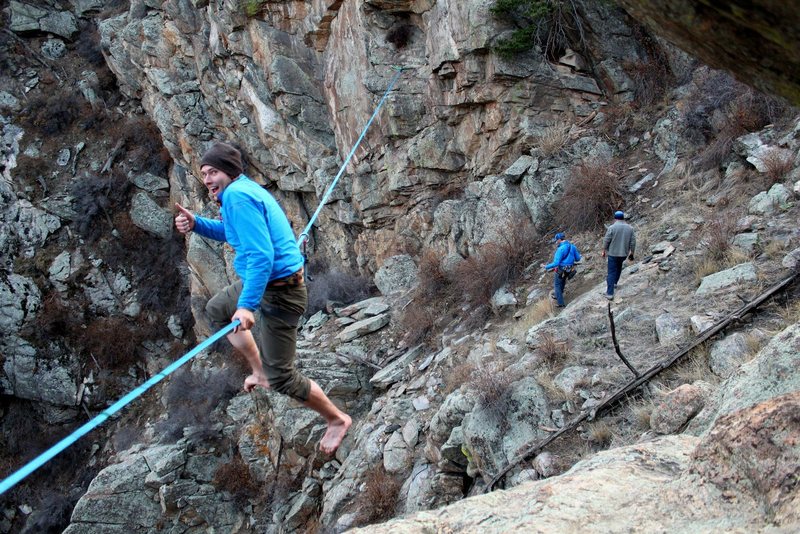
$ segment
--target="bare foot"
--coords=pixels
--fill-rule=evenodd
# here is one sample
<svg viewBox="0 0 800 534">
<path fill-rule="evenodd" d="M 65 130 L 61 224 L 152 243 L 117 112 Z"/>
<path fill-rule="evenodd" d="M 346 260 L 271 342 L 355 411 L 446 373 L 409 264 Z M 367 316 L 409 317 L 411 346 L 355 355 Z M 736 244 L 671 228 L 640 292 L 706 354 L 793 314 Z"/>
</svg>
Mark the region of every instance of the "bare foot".
<svg viewBox="0 0 800 534">
<path fill-rule="evenodd" d="M 341 443 L 352 423 L 352 419 L 346 414 L 342 413 L 341 418 L 328 423 L 327 429 L 320 443 L 320 449 L 327 454 L 331 454 L 335 452 Z"/>
<path fill-rule="evenodd" d="M 245 378 L 244 383 L 244 390 L 247 392 L 251 392 L 256 386 L 260 386 L 266 389 L 270 389 L 269 383 L 265 375 L 261 374 L 256 374 L 254 373 Z"/>
</svg>

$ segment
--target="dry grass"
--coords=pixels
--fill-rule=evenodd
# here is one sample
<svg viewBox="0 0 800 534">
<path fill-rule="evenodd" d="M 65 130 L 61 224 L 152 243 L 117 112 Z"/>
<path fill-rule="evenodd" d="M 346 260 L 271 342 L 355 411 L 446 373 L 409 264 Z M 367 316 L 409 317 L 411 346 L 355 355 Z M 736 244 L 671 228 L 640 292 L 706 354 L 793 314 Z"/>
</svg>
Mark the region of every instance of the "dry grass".
<svg viewBox="0 0 800 534">
<path fill-rule="evenodd" d="M 792 325 L 800 322 L 800 301 L 794 300 L 778 307 L 779 314 L 786 326 Z"/>
<path fill-rule="evenodd" d="M 695 283 L 699 285 L 705 277 L 720 271 L 721 269 L 721 261 L 708 257 L 699 257 L 695 262 L 693 270 L 695 281 Z"/>
<path fill-rule="evenodd" d="M 788 242 L 781 240 L 775 239 L 767 242 L 762 248 L 762 253 L 766 255 L 769 259 L 777 259 L 782 258 L 785 254 L 788 248 Z"/>
<path fill-rule="evenodd" d="M 734 248 L 732 248 L 725 253 L 724 257 L 718 259 L 713 257 L 703 256 L 697 258 L 694 265 L 693 271 L 696 283 L 699 285 L 704 277 L 752 260 L 752 257 L 744 251 Z"/>
<path fill-rule="evenodd" d="M 553 304 L 554 300 L 547 296 L 535 302 L 526 308 L 523 316 L 517 322 L 513 331 L 525 333 L 529 330 L 543 321 L 552 317 L 555 315 L 555 309 Z"/>
<path fill-rule="evenodd" d="M 732 239 L 735 233 L 735 217 L 729 213 L 716 215 L 705 227 L 704 237 L 703 242 L 706 244 L 705 255 L 716 260 L 722 260 L 731 249 Z"/>
<path fill-rule="evenodd" d="M 641 399 L 643 400 L 636 400 L 630 403 L 630 420 L 637 430 L 642 431 L 650 430 L 650 421 L 654 406 L 654 402 Z"/>
<path fill-rule="evenodd" d="M 760 351 L 763 345 L 763 336 L 752 333 L 748 333 L 745 337 L 745 343 L 747 350 L 748 357 L 746 361 L 748 361 L 757 355 Z"/>
<path fill-rule="evenodd" d="M 443 395 L 447 396 L 451 393 L 456 390 L 469 381 L 475 369 L 475 363 L 469 360 L 466 360 L 455 365 L 444 374 Z"/>
<path fill-rule="evenodd" d="M 567 401 L 571 399 L 571 395 L 555 384 L 553 378 L 556 374 L 552 368 L 548 366 L 544 366 L 535 374 L 535 379 L 537 382 L 543 389 L 547 398 L 556 403 L 559 403 Z"/>
<path fill-rule="evenodd" d="M 704 344 L 695 349 L 672 369 L 668 376 L 675 385 L 686 384 L 691 384 L 697 381 L 703 381 L 711 383 L 716 383 L 720 380 L 711 370 L 708 364 L 709 347 Z"/>
<path fill-rule="evenodd" d="M 581 164 L 573 168 L 566 184 L 563 196 L 554 205 L 554 221 L 559 228 L 574 231 L 586 231 L 600 229 L 614 211 L 621 208 L 623 203 L 623 192 L 621 179 L 623 166 L 619 160 L 614 159 L 607 161 L 596 161 Z"/>
<path fill-rule="evenodd" d="M 614 437 L 614 431 L 610 424 L 605 421 L 600 420 L 589 424 L 587 431 L 587 439 L 590 444 L 599 447 L 604 447 L 611 443 Z"/>
<path fill-rule="evenodd" d="M 542 156 L 547 157 L 551 157 L 561 152 L 567 144 L 570 138 L 570 125 L 564 122 L 560 122 L 546 128 L 538 139 L 538 147 Z"/>
</svg>

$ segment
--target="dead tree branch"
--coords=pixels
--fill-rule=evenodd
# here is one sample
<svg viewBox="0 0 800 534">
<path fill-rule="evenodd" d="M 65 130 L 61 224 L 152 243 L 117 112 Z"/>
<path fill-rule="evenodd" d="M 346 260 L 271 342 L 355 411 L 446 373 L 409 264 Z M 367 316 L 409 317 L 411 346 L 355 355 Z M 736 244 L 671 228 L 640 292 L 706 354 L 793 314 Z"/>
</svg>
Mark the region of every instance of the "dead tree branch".
<svg viewBox="0 0 800 534">
<path fill-rule="evenodd" d="M 608 314 L 613 345 L 616 353 L 627 367 L 630 369 L 637 378 L 640 376 L 639 372 L 632 366 L 622 353 L 616 336 L 616 332 L 614 320 L 613 315 L 611 308 L 611 304 L 609 301 L 608 306 Z"/>
</svg>

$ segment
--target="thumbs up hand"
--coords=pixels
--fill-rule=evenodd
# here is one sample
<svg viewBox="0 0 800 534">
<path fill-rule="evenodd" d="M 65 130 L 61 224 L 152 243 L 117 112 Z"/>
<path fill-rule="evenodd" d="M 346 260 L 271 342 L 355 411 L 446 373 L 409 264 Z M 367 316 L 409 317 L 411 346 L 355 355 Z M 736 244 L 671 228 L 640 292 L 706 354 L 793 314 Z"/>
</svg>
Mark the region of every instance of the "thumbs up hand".
<svg viewBox="0 0 800 534">
<path fill-rule="evenodd" d="M 176 202 L 175 206 L 179 212 L 175 219 L 175 225 L 177 230 L 181 233 L 186 234 L 194 229 L 195 223 L 195 218 L 193 214 Z"/>
</svg>

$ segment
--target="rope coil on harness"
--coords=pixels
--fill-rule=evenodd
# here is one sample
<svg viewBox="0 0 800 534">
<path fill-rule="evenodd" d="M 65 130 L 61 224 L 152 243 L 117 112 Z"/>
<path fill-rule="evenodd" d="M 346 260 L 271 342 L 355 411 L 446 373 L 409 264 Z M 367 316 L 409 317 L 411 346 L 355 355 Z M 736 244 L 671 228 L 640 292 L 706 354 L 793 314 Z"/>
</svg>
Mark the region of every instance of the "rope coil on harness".
<svg viewBox="0 0 800 534">
<path fill-rule="evenodd" d="M 0 496 L 92 430 L 100 425 L 112 416 L 202 351 L 238 326 L 240 322 L 236 320 L 212 335 L 183 356 L 108 407 L 96 416 L 0 482 Z M 391 67 L 396 71 L 380 101 L 333 181 L 321 199 L 318 207 L 298 239 L 304 257 L 310 229 L 315 221 L 320 211 L 327 201 L 353 155 L 360 144 L 391 90 L 404 69 L 400 67 Z"/>
<path fill-rule="evenodd" d="M 154 385 L 173 372 L 196 355 L 239 325 L 240 321 L 236 320 L 216 333 L 142 384 L 124 396 L 83 425 L 29 462 L 24 466 L 0 482 L 0 496 L 44 464 L 92 430 L 98 426 L 135 399 L 140 396 Z"/>
</svg>

